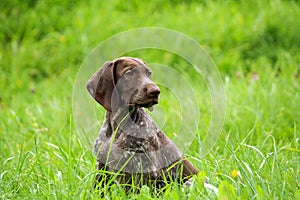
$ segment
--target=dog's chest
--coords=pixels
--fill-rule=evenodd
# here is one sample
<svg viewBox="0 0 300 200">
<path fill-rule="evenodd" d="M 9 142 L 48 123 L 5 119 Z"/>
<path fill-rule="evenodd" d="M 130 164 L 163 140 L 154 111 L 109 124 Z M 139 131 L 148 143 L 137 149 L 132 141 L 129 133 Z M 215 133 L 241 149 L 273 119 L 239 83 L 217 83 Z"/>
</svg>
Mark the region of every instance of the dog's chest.
<svg viewBox="0 0 300 200">
<path fill-rule="evenodd" d="M 135 121 L 129 117 L 125 119 L 122 123 L 120 123 L 117 129 L 115 141 L 114 143 L 123 149 L 131 151 L 139 152 L 143 152 L 154 151 L 161 148 L 163 144 L 164 138 L 163 140 L 164 135 L 163 135 L 158 127 L 148 114 L 145 112 Z"/>
<path fill-rule="evenodd" d="M 182 157 L 182 153 L 180 151 L 174 144 L 158 127 L 149 115 L 143 109 L 138 118 L 124 117 L 119 119 L 118 123 L 111 123 L 113 118 L 107 116 L 108 121 L 103 126 L 95 144 L 95 151 L 97 155 L 97 161 L 102 163 L 108 166 L 108 169 L 115 170 L 121 170 L 125 172 L 137 172 L 141 170 L 144 172 L 154 172 L 168 166 Z"/>
</svg>

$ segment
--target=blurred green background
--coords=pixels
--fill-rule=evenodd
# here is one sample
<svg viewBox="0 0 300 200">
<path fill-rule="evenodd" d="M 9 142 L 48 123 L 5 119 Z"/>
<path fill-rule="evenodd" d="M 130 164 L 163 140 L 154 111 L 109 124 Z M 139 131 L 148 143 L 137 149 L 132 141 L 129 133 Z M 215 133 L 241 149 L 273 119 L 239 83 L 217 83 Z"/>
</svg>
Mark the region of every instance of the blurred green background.
<svg viewBox="0 0 300 200">
<path fill-rule="evenodd" d="M 0 163 L 0 195 L 3 199 L 12 198 L 40 198 L 61 199 L 82 198 L 97 198 L 97 195 L 89 190 L 95 174 L 94 167 L 95 161 L 91 151 L 91 147 L 81 141 L 72 119 L 72 89 L 76 74 L 84 59 L 92 49 L 102 41 L 117 33 L 139 27 L 162 27 L 177 30 L 192 38 L 204 47 L 216 64 L 223 78 L 226 95 L 226 119 L 221 138 L 210 154 L 202 159 L 197 158 L 198 149 L 210 121 L 209 94 L 204 92 L 197 94 L 200 110 L 204 114 L 199 125 L 199 137 L 188 153 L 192 161 L 201 171 L 196 182 L 187 194 L 176 190 L 169 190 L 161 197 L 168 199 L 196 198 L 200 196 L 204 198 L 218 198 L 203 189 L 203 177 L 219 189 L 219 198 L 278 198 L 283 199 L 300 198 L 299 139 L 300 114 L 299 109 L 300 95 L 299 91 L 300 55 L 300 1 L 279 0 L 269 1 L 236 1 L 192 1 L 166 0 L 140 1 L 136 0 L 122 1 L 118 0 L 104 1 L 91 0 L 79 1 L 29 0 L 25 1 L 11 0 L 1 0 L 0 5 L 0 137 L 1 154 Z M 129 54 L 140 57 L 147 62 L 161 60 L 179 70 L 187 64 L 175 55 L 148 50 Z M 132 194 L 127 197 L 121 187 L 115 186 L 114 194 L 107 194 L 106 198 L 134 198 L 144 199 L 155 198 L 145 188 L 140 195 Z M 193 79 L 192 72 L 187 71 L 191 77 L 193 87 L 206 88 Z M 174 121 L 168 125 L 171 131 L 176 122 Z M 161 105 L 167 110 L 167 101 Z M 94 138 L 87 138 L 92 142 Z"/>
</svg>

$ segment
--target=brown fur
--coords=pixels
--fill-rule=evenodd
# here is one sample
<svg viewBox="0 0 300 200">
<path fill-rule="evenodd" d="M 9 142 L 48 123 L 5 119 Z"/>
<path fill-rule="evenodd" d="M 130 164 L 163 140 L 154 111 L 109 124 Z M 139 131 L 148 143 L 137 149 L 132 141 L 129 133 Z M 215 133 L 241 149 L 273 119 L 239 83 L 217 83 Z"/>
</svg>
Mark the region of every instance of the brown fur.
<svg viewBox="0 0 300 200">
<path fill-rule="evenodd" d="M 137 58 L 123 57 L 112 61 L 106 62 L 90 79 L 87 84 L 87 88 L 93 98 L 107 110 L 103 124 L 98 137 L 95 142 L 94 149 L 97 159 L 97 169 L 101 170 L 97 176 L 97 183 L 107 184 L 110 175 L 105 174 L 105 171 L 112 172 L 120 172 L 116 178 L 119 183 L 139 186 L 144 185 L 153 186 L 156 188 L 160 188 L 170 181 L 186 182 L 190 177 L 199 171 L 184 157 L 179 149 L 174 144 L 157 126 L 148 114 L 144 109 L 145 108 L 152 110 L 153 105 L 157 104 L 160 92 L 158 87 L 151 79 L 151 71 L 142 60 Z"/>
</svg>

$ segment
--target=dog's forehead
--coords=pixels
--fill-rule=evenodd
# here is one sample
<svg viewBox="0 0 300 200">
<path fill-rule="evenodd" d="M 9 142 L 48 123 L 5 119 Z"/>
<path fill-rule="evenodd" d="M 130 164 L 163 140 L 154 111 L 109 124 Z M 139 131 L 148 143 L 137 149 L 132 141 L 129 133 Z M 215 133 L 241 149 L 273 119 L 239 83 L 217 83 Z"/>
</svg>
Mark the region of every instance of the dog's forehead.
<svg viewBox="0 0 300 200">
<path fill-rule="evenodd" d="M 145 62 L 142 60 L 138 58 L 130 58 L 140 64 L 145 65 Z"/>
<path fill-rule="evenodd" d="M 143 69 L 150 70 L 146 64 L 145 63 L 145 62 L 138 58 L 127 57 L 123 57 L 116 60 L 122 61 L 122 65 L 121 70 L 124 71 L 122 70 L 128 71 L 126 70 L 132 69 L 138 67 L 141 69 Z"/>
<path fill-rule="evenodd" d="M 126 65 L 130 64 L 135 65 L 146 65 L 145 62 L 138 58 L 128 57 L 123 57 L 119 58 L 115 61 L 122 61 L 122 63 Z"/>
<path fill-rule="evenodd" d="M 131 65 L 133 67 L 137 66 L 141 65 L 143 65 L 135 60 L 131 59 L 124 59 L 122 62 L 123 65 L 126 66 Z"/>
<path fill-rule="evenodd" d="M 115 62 L 119 61 L 119 64 L 117 68 L 116 73 L 117 77 L 122 77 L 125 72 L 134 68 L 136 68 L 140 69 L 142 73 L 145 73 L 146 71 L 150 71 L 150 70 L 147 66 L 141 59 L 129 57 L 122 57 L 117 59 L 116 58 Z"/>
</svg>

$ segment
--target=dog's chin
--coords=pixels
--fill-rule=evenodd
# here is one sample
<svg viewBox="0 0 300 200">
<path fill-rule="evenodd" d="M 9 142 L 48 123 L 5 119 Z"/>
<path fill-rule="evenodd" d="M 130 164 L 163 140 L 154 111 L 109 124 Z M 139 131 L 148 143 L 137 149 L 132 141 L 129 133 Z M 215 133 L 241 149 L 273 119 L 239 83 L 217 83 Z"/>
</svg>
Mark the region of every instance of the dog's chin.
<svg viewBox="0 0 300 200">
<path fill-rule="evenodd" d="M 142 107 L 147 108 L 151 113 L 153 110 L 153 106 L 159 102 L 150 102 L 150 103 L 138 105 L 138 107 Z"/>
<path fill-rule="evenodd" d="M 147 108 L 151 113 L 153 110 L 153 106 L 158 103 L 151 103 L 151 104 L 143 106 L 141 107 Z"/>
<path fill-rule="evenodd" d="M 145 102 L 131 103 L 129 103 L 129 106 L 136 107 L 140 107 L 147 108 L 151 113 L 153 110 L 153 106 L 156 104 L 158 104 L 158 100 L 156 99 L 153 100 Z"/>
</svg>

